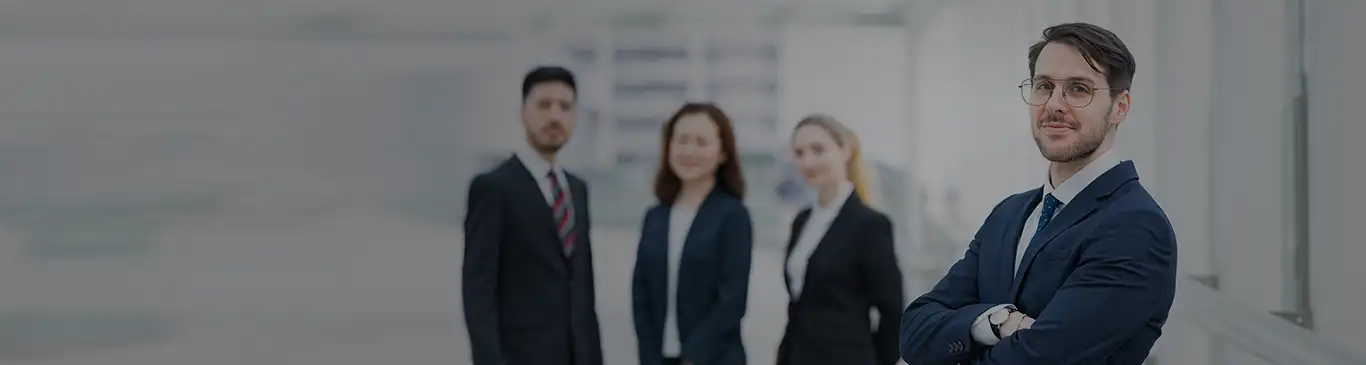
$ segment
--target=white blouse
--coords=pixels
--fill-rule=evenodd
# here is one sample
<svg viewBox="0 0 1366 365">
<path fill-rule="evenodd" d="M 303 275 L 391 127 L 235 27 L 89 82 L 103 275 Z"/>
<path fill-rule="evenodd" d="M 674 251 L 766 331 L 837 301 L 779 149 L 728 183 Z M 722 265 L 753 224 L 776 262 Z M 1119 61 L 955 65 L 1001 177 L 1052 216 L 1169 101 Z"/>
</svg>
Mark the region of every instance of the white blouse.
<svg viewBox="0 0 1366 365">
<path fill-rule="evenodd" d="M 697 212 L 695 208 L 674 205 L 671 209 L 668 231 L 666 316 L 664 326 L 664 339 L 662 355 L 668 358 L 677 358 L 681 352 L 681 341 L 678 326 L 676 310 L 678 274 L 682 255 L 687 236 Z"/>
<path fill-rule="evenodd" d="M 810 258 L 827 232 L 831 224 L 854 191 L 852 183 L 845 182 L 839 187 L 838 195 L 824 206 L 817 203 L 812 205 L 810 214 L 802 229 L 786 262 L 787 273 L 793 298 L 798 300 L 804 286 L 805 273 Z"/>
</svg>

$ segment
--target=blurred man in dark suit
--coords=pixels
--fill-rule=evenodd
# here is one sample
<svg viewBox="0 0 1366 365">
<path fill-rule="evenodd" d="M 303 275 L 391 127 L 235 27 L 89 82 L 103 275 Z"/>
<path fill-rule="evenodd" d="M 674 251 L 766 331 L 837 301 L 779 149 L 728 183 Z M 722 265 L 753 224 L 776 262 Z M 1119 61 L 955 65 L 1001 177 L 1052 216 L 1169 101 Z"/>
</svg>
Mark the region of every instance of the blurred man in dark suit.
<svg viewBox="0 0 1366 365">
<path fill-rule="evenodd" d="M 468 210 L 464 224 L 465 250 L 463 269 L 463 293 L 465 314 L 475 365 L 602 365 L 603 359 L 598 319 L 596 315 L 587 185 L 557 164 L 557 154 L 570 138 L 575 126 L 577 92 L 574 74 L 561 67 L 539 67 L 527 74 L 523 83 L 521 117 L 526 133 L 526 145 L 497 167 L 474 178 L 470 185 Z"/>
</svg>

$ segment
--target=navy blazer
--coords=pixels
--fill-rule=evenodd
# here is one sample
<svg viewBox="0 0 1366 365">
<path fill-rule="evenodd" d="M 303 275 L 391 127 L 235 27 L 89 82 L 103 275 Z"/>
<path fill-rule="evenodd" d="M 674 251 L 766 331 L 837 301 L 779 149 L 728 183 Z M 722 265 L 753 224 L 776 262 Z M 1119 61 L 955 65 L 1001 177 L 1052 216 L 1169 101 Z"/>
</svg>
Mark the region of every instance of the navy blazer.
<svg viewBox="0 0 1366 365">
<path fill-rule="evenodd" d="M 903 358 L 909 365 L 972 364 L 980 365 L 1017 364 L 1081 365 L 1109 364 L 1142 365 L 1161 332 L 1174 298 L 1176 277 L 1176 238 L 1166 215 L 1140 183 L 1132 162 L 1124 162 L 1100 176 L 1064 207 L 1026 251 L 1016 273 L 1014 269 L 1018 243 L 1025 221 L 1042 198 L 1041 188 L 1008 197 L 994 208 L 975 236 L 966 253 L 931 291 L 912 302 L 905 311 L 901 323 L 900 343 Z M 973 321 L 993 305 L 1011 303 L 1036 321 L 1031 328 L 1015 332 L 992 347 L 975 342 L 970 333 Z"/>
<path fill-rule="evenodd" d="M 741 338 L 741 322 L 746 310 L 748 284 L 751 264 L 753 232 L 749 212 L 740 199 L 714 188 L 700 206 L 686 237 L 679 268 L 676 296 L 677 321 L 681 343 L 681 358 L 695 365 L 746 365 L 746 355 Z M 664 359 L 662 354 L 667 292 L 667 264 L 670 206 L 656 205 L 648 210 L 643 221 L 632 283 L 633 313 L 641 365 L 661 365 Z"/>
</svg>

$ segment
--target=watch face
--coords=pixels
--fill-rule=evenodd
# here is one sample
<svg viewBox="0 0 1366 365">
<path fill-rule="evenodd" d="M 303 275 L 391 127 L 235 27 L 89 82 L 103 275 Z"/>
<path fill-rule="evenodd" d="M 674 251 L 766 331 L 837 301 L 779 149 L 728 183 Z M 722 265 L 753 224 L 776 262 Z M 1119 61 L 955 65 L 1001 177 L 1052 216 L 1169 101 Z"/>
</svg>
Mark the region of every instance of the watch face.
<svg viewBox="0 0 1366 365">
<path fill-rule="evenodd" d="M 1002 324 L 1009 318 L 1009 314 L 1013 311 L 1007 310 L 1000 310 L 991 314 L 988 319 L 991 324 L 998 325 Z"/>
</svg>

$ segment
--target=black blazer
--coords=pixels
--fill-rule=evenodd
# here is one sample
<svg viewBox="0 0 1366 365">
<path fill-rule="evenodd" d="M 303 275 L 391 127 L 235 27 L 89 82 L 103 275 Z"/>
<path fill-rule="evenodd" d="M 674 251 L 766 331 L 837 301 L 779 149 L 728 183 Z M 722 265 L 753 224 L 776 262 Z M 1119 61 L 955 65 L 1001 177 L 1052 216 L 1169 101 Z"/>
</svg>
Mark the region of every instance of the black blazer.
<svg viewBox="0 0 1366 365">
<path fill-rule="evenodd" d="M 491 171 L 477 176 L 470 184 L 469 205 L 464 224 L 465 244 L 463 271 L 463 295 L 466 324 L 470 337 L 474 365 L 601 365 L 603 361 L 598 318 L 596 312 L 587 186 L 581 179 L 566 173 L 575 214 L 575 229 L 578 236 L 573 252 L 566 258 L 556 231 L 551 210 L 531 172 L 515 156 Z"/>
<path fill-rule="evenodd" d="M 715 188 L 700 206 L 686 237 L 679 268 L 676 296 L 676 317 L 682 345 L 680 358 L 695 365 L 746 365 L 746 354 L 741 337 L 741 320 L 745 314 L 752 253 L 752 224 L 748 210 L 740 200 Z M 667 265 L 670 207 L 666 205 L 656 205 L 648 210 L 644 218 L 634 271 L 632 290 L 634 322 L 641 365 L 659 365 L 663 363 L 662 351 L 667 292 Z"/>
<path fill-rule="evenodd" d="M 894 365 L 899 359 L 897 338 L 903 298 L 902 279 L 894 250 L 893 227 L 887 216 L 868 207 L 855 193 L 849 197 L 809 258 L 801 295 L 788 306 L 789 321 L 779 348 L 778 365 Z M 811 213 L 809 208 L 799 213 L 793 223 L 787 251 L 788 257 Z M 870 308 L 875 308 L 880 315 L 876 332 L 871 331 Z M 784 278 L 791 294 L 791 286 L 784 259 Z"/>
</svg>

